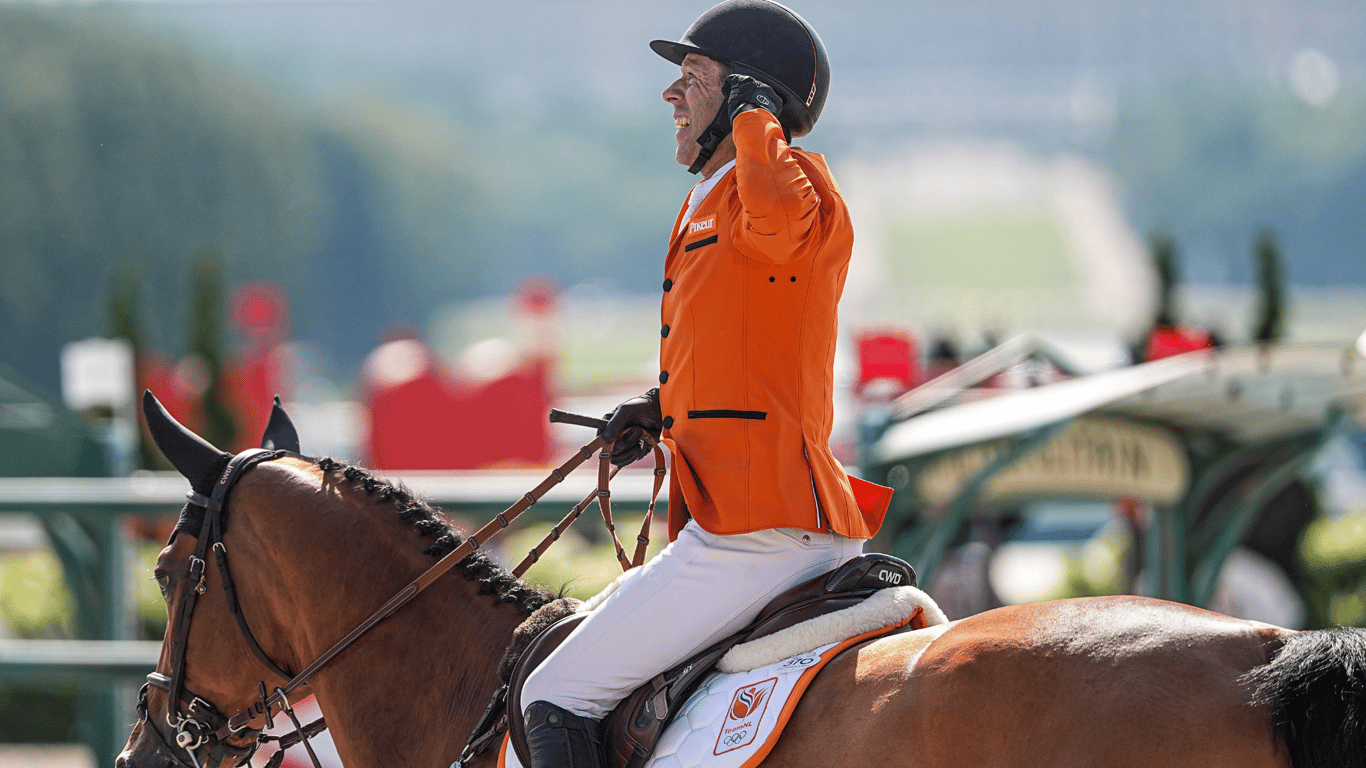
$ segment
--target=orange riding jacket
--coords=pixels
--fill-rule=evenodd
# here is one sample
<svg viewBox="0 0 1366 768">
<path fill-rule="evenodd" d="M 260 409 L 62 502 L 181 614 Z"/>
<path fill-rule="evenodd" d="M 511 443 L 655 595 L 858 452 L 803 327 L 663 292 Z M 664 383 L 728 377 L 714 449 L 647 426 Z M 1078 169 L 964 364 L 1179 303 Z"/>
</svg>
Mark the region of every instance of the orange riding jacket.
<svg viewBox="0 0 1366 768">
<path fill-rule="evenodd" d="M 788 147 L 777 119 L 761 109 L 737 115 L 733 129 L 738 161 L 685 223 L 686 204 L 676 220 L 666 262 L 662 303 L 660 401 L 664 422 L 663 441 L 672 454 L 669 515 L 671 540 L 691 516 L 704 529 L 715 534 L 735 534 L 780 527 L 832 532 L 851 538 L 869 539 L 881 525 L 892 490 L 849 477 L 828 448 L 832 427 L 837 310 L 851 254 L 853 232 L 847 209 L 823 156 Z"/>
</svg>

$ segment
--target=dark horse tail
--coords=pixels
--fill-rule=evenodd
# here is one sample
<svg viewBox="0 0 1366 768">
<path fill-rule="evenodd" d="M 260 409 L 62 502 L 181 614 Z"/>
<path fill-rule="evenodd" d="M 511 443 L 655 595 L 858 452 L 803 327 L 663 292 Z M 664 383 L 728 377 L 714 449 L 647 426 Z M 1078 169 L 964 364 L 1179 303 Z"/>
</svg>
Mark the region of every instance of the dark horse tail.
<svg viewBox="0 0 1366 768">
<path fill-rule="evenodd" d="M 1366 765 L 1366 629 L 1340 628 L 1300 633 L 1291 636 L 1275 655 L 1271 662 L 1248 673 L 1247 680 L 1256 686 L 1256 701 L 1271 708 L 1277 734 L 1288 749 L 1294 768 L 1334 768 Z"/>
</svg>

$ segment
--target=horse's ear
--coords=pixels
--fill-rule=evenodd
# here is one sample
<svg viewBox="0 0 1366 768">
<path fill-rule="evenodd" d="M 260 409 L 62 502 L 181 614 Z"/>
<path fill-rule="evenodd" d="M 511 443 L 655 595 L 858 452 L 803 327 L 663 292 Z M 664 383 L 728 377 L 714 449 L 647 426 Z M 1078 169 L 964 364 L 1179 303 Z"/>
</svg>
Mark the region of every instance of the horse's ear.
<svg viewBox="0 0 1366 768">
<path fill-rule="evenodd" d="M 188 479 L 196 492 L 206 495 L 211 491 L 218 474 L 231 456 L 215 447 L 176 421 L 150 391 L 146 390 L 143 397 L 143 410 L 149 432 L 160 451 L 180 473 Z"/>
<path fill-rule="evenodd" d="M 298 435 L 295 427 L 282 406 L 280 398 L 277 394 L 274 398 L 271 414 L 262 436 L 261 447 L 265 449 L 279 449 L 289 451 L 297 454 L 301 453 Z"/>
</svg>

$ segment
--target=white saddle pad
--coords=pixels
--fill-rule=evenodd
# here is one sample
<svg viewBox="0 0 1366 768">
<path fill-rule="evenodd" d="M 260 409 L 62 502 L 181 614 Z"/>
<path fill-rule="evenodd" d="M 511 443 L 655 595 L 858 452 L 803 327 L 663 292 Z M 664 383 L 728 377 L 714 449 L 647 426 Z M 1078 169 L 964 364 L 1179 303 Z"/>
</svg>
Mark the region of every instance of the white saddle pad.
<svg viewBox="0 0 1366 768">
<path fill-rule="evenodd" d="M 699 766 L 734 768 L 757 763 L 772 747 L 805 688 L 822 665 L 836 654 L 843 643 L 832 643 L 812 651 L 795 655 L 775 664 L 746 672 L 712 674 L 684 705 L 677 718 L 669 725 L 656 747 L 649 768 L 693 768 Z"/>
<path fill-rule="evenodd" d="M 766 663 L 755 668 L 712 672 L 691 696 L 661 736 L 647 768 L 744 768 L 758 764 L 773 747 L 806 688 L 822 667 L 846 648 L 912 620 L 916 608 L 923 608 L 929 626 L 944 625 L 948 620 L 928 596 L 911 586 L 882 592 L 887 594 L 866 605 L 805 622 L 751 644 L 719 667 L 730 669 L 747 666 L 744 662 L 764 658 Z M 523 768 L 506 741 L 499 761 L 502 768 Z M 782 658 L 772 655 L 778 648 L 813 647 L 807 640 L 824 635 L 824 641 L 812 650 L 800 650 Z"/>
<path fill-rule="evenodd" d="M 799 696 L 819 668 L 848 643 L 832 643 L 817 650 L 796 655 L 775 664 L 746 672 L 732 673 L 712 673 L 685 703 L 678 715 L 667 727 L 647 768 L 692 768 L 697 765 L 718 768 L 738 768 L 757 756 L 756 763 L 771 749 Z M 523 768 L 506 741 L 499 764 L 504 768 Z"/>
</svg>

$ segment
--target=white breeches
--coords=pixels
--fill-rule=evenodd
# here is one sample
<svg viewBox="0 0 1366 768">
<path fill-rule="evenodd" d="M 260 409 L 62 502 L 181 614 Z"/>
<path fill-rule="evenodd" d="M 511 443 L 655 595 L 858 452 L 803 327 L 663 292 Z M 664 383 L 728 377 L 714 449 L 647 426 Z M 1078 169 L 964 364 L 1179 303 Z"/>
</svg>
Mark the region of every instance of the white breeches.
<svg viewBox="0 0 1366 768">
<path fill-rule="evenodd" d="M 690 520 L 674 542 L 624 580 L 527 679 L 522 694 L 523 703 L 544 700 L 580 715 L 601 718 L 638 686 L 704 648 L 746 627 L 777 594 L 860 555 L 864 541 L 794 529 L 776 529 L 736 535 L 717 535 L 706 532 Z"/>
</svg>

